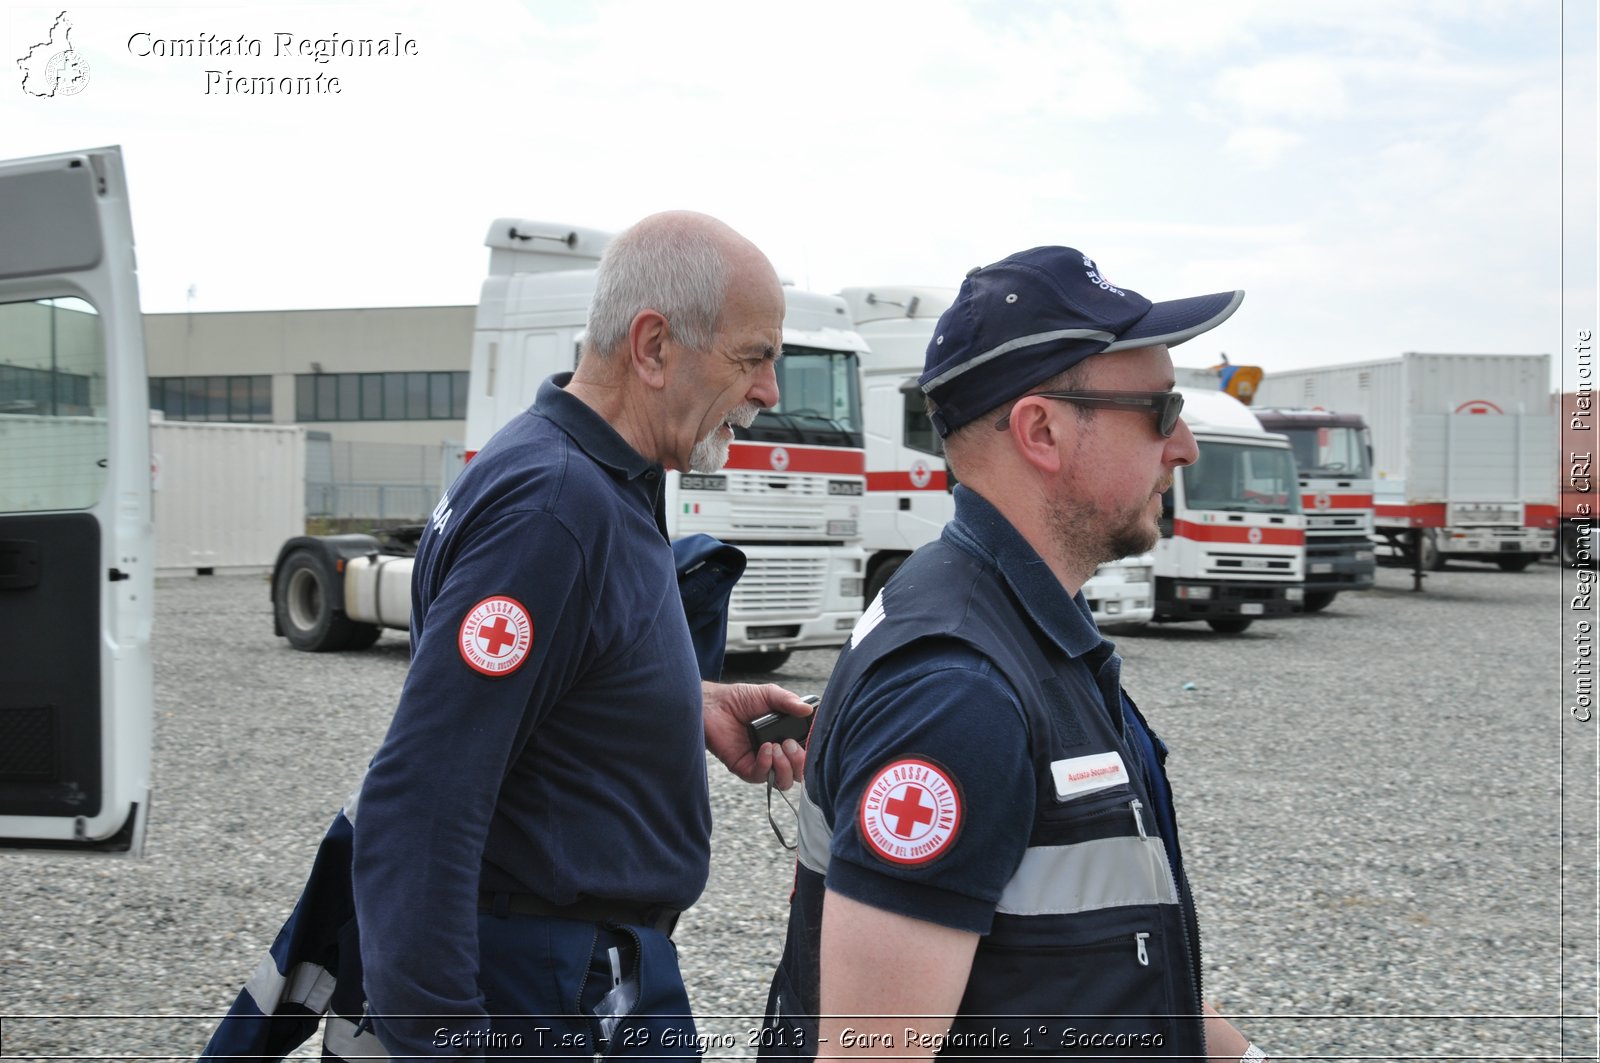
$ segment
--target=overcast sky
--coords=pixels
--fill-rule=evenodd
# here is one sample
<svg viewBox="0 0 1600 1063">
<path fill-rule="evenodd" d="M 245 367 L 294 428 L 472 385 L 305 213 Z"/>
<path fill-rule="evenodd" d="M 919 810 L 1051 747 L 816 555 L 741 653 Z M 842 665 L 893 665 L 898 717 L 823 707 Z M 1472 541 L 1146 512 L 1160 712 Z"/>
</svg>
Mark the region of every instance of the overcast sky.
<svg viewBox="0 0 1600 1063">
<path fill-rule="evenodd" d="M 1573 367 L 1575 330 L 1595 327 L 1595 18 L 1593 0 L 1108 0 L 1101 2 L 760 3 L 492 1 L 439 4 L 195 4 L 67 6 L 72 46 L 90 73 L 82 91 L 43 99 L 23 91 L 16 61 L 46 39 L 63 7 L 9 7 L 3 56 L 13 75 L 0 95 L 0 158 L 120 143 L 128 165 L 144 309 L 151 312 L 475 303 L 488 256 L 481 242 L 493 218 L 507 215 L 615 229 L 659 208 L 690 207 L 720 216 L 753 238 L 797 284 L 824 291 L 874 282 L 955 285 L 970 267 L 1040 243 L 1068 243 L 1095 256 L 1109 280 L 1157 299 L 1244 287 L 1247 301 L 1228 325 L 1176 351 L 1179 364 L 1208 365 L 1220 351 L 1268 370 L 1388 357 L 1404 351 L 1546 352 Z M 304 40 L 401 37 L 416 54 L 363 58 L 276 54 Z M 337 77 L 340 92 L 266 96 L 224 92 L 227 74 L 248 78 Z M 261 55 L 169 54 L 206 47 L 206 38 L 260 41 Z"/>
</svg>

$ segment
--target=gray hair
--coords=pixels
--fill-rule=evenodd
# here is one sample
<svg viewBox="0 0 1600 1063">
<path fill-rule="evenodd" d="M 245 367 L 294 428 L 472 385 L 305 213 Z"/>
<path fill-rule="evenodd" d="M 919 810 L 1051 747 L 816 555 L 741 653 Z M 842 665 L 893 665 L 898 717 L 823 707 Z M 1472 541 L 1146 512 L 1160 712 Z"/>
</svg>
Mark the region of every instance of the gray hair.
<svg viewBox="0 0 1600 1063">
<path fill-rule="evenodd" d="M 626 343 L 633 320 L 642 311 L 650 308 L 665 316 L 673 339 L 693 350 L 705 350 L 712 346 L 731 272 L 719 239 L 700 225 L 636 224 L 607 245 L 597 269 L 595 292 L 590 307 L 584 353 L 605 357 Z"/>
</svg>

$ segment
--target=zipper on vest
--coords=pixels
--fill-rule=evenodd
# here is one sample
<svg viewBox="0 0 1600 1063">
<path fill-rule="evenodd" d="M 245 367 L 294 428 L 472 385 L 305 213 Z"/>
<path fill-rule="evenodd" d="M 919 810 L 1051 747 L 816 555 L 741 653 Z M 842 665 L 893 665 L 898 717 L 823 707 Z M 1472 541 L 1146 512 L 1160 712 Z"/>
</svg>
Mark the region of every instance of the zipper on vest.
<svg viewBox="0 0 1600 1063">
<path fill-rule="evenodd" d="M 1144 805 L 1136 798 L 1131 801 L 1129 806 L 1132 812 L 1137 827 L 1138 835 L 1141 840 L 1148 840 L 1148 836 L 1142 819 L 1141 810 Z"/>
<path fill-rule="evenodd" d="M 1147 932 L 1139 932 L 1134 934 L 1136 941 L 1136 955 L 1138 963 L 1143 966 L 1149 966 L 1149 958 L 1146 943 L 1146 939 L 1151 935 Z"/>
</svg>

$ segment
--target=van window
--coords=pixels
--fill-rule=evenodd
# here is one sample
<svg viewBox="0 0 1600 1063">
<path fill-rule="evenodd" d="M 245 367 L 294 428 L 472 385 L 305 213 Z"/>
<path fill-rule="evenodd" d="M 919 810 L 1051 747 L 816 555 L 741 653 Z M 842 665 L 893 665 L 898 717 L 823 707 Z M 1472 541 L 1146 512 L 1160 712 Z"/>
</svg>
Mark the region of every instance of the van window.
<svg viewBox="0 0 1600 1063">
<path fill-rule="evenodd" d="M 109 436 L 106 419 L 105 345 L 99 316 L 91 304 L 75 296 L 0 304 L 0 513 L 88 509 L 98 502 L 105 486 Z"/>
</svg>

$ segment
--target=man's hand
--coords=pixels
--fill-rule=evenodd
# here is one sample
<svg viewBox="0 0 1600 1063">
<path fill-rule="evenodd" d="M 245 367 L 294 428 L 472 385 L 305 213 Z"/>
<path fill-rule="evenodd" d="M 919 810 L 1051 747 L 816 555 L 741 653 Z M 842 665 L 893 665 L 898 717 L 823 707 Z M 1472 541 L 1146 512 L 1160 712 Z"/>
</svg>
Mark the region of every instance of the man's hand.
<svg viewBox="0 0 1600 1063">
<path fill-rule="evenodd" d="M 786 790 L 803 777 L 805 751 L 798 743 L 787 739 L 781 744 L 765 743 L 757 750 L 752 748 L 746 726 L 748 722 L 774 711 L 807 717 L 813 710 L 799 696 L 775 684 L 720 684 L 705 682 L 703 686 L 704 725 L 706 746 L 735 775 L 748 782 L 760 783 L 771 777 L 775 788 Z"/>
</svg>

